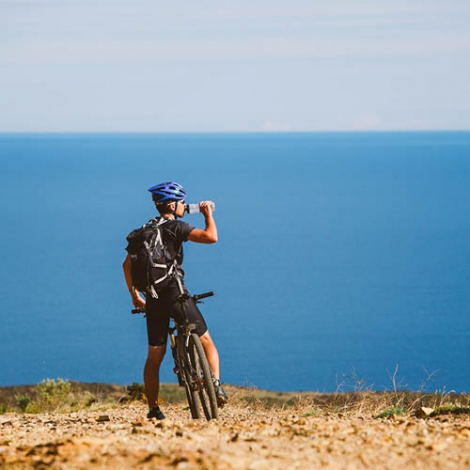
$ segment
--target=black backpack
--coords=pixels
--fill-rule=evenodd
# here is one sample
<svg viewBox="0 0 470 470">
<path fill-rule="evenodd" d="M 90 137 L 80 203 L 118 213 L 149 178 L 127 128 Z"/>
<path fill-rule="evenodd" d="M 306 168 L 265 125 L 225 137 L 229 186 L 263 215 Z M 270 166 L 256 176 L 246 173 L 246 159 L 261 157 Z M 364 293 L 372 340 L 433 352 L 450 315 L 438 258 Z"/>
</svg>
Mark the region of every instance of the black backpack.
<svg viewBox="0 0 470 470">
<path fill-rule="evenodd" d="M 145 293 L 157 299 L 159 292 L 171 282 L 176 272 L 176 254 L 171 246 L 164 245 L 164 225 L 168 219 L 161 218 L 151 220 L 140 228 L 132 231 L 126 238 L 128 242 L 127 250 L 130 256 L 131 262 L 132 285 L 140 292 Z"/>
</svg>

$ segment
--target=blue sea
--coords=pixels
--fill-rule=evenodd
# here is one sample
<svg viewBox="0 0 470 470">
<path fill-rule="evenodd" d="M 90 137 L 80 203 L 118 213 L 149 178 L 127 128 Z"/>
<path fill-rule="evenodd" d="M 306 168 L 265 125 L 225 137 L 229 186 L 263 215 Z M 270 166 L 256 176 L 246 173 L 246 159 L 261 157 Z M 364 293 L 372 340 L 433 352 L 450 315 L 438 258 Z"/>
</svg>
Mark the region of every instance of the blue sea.
<svg viewBox="0 0 470 470">
<path fill-rule="evenodd" d="M 130 314 L 132 306 L 122 275 L 127 233 L 156 215 L 147 188 L 161 181 L 174 180 L 186 186 L 189 201 L 214 200 L 220 241 L 214 245 L 185 244 L 186 282 L 192 294 L 214 289 L 216 295 L 201 306 L 221 357 L 223 382 L 278 391 L 349 391 L 367 388 L 379 391 L 394 389 L 470 392 L 469 348 L 470 340 L 470 132 L 382 133 L 168 134 L 0 134 L 0 215 L 1 219 L 0 270 L 0 386 L 30 384 L 49 378 L 122 384 L 142 383 L 142 370 L 147 348 L 144 318 Z M 162 382 L 175 382 L 169 354 L 162 367 Z M 185 216 L 194 226 L 204 226 L 200 213 Z"/>
</svg>

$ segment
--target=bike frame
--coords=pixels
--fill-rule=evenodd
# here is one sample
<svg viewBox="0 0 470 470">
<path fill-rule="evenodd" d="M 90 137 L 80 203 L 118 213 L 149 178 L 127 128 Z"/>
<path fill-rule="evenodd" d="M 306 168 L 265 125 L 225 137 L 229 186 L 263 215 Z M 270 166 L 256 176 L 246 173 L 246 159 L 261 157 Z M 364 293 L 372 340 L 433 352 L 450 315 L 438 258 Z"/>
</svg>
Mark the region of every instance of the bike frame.
<svg viewBox="0 0 470 470">
<path fill-rule="evenodd" d="M 197 303 L 202 303 L 201 299 L 215 295 L 212 292 L 191 296 L 185 291 L 180 276 L 175 276 L 179 289 L 180 294 L 175 300 L 180 303 L 183 314 L 183 321 L 179 323 L 173 318 L 174 325 L 169 328 L 168 333 L 173 358 L 175 366 L 173 370 L 177 376 L 179 385 L 184 386 L 191 414 L 194 419 L 202 418 L 203 413 L 207 420 L 218 418 L 218 407 L 210 368 L 198 335 L 194 332 L 196 325 L 188 321 L 186 314 L 187 302 L 191 298 Z M 131 313 L 145 313 L 145 309 L 134 309 Z"/>
<path fill-rule="evenodd" d="M 186 394 L 192 417 L 197 419 L 202 417 L 201 409 L 207 420 L 218 418 L 218 408 L 212 378 L 212 374 L 198 335 L 194 332 L 196 325 L 188 322 L 186 315 L 186 310 L 187 302 L 190 297 L 180 285 L 180 295 L 178 300 L 181 304 L 183 312 L 183 322 L 179 323 L 173 319 L 174 325 L 169 330 L 170 343 L 172 347 L 172 354 L 175 365 L 174 370 L 178 378 L 179 384 L 185 387 Z M 193 296 L 192 297 L 196 303 L 202 303 L 201 299 L 214 295 L 213 291 Z"/>
</svg>

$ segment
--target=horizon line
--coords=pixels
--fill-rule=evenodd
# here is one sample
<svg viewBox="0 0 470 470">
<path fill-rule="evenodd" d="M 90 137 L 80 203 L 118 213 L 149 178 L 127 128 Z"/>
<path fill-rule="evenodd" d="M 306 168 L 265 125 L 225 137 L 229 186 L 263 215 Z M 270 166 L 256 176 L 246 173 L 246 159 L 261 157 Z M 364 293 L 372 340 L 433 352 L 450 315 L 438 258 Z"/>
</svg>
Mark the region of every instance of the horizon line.
<svg viewBox="0 0 470 470">
<path fill-rule="evenodd" d="M 6 131 L 0 130 L 0 135 L 38 135 L 42 134 L 57 135 L 83 135 L 87 134 L 104 135 L 114 135 L 118 134 L 129 135 L 216 135 L 245 134 L 268 135 L 309 134 L 340 134 L 389 133 L 461 133 L 470 132 L 470 128 L 466 129 L 437 129 L 368 129 L 346 130 L 272 130 L 268 131 L 264 130 L 244 131 L 240 130 L 222 131 L 153 131 L 147 130 L 143 131 L 133 130 L 24 130 Z"/>
</svg>

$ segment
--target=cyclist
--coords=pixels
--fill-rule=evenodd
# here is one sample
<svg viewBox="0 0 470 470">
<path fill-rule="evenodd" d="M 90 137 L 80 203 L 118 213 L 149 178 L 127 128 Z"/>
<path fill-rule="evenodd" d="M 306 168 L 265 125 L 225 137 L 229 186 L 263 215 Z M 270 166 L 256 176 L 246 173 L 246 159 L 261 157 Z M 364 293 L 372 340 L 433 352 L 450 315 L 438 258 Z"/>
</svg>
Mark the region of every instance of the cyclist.
<svg viewBox="0 0 470 470">
<path fill-rule="evenodd" d="M 138 291 L 133 287 L 130 265 L 131 261 L 128 253 L 123 264 L 125 280 L 132 298 L 133 305 L 137 308 L 145 307 L 148 339 L 148 354 L 144 369 L 144 383 L 149 409 L 148 418 L 164 419 L 165 417 L 158 405 L 159 383 L 159 370 L 165 354 L 170 317 L 179 318 L 182 314 L 181 305 L 176 299 L 180 293 L 175 281 L 158 293 L 158 298 L 154 298 Z M 213 217 L 211 201 L 203 201 L 198 204 L 205 221 L 205 229 L 198 229 L 179 219 L 184 217 L 186 192 L 182 186 L 174 182 L 166 182 L 155 185 L 149 189 L 155 206 L 161 217 L 168 219 L 165 225 L 165 243 L 171 243 L 176 253 L 177 268 L 183 280 L 184 272 L 182 267 L 183 259 L 183 242 L 190 241 L 200 243 L 211 244 L 217 242 L 218 238 L 216 225 Z M 213 374 L 214 385 L 219 406 L 223 406 L 228 400 L 227 396 L 220 383 L 220 366 L 218 352 L 210 335 L 205 321 L 194 300 L 190 297 L 186 311 L 189 321 L 197 325 L 196 331 L 200 338 Z"/>
</svg>

